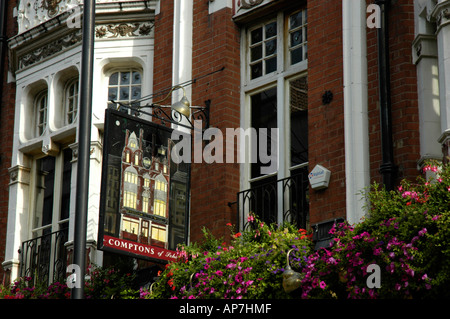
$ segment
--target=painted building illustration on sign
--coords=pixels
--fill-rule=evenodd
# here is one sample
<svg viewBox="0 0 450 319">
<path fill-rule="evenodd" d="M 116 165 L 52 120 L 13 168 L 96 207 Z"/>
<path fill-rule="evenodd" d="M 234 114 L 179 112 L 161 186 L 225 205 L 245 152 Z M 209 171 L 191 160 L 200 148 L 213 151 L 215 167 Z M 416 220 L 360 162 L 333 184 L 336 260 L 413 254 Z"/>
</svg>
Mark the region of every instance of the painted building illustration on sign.
<svg viewBox="0 0 450 319">
<path fill-rule="evenodd" d="M 171 139 L 171 129 L 164 127 L 117 110 L 108 109 L 106 113 L 102 178 L 102 186 L 100 206 L 99 249 L 123 253 L 146 259 L 171 260 L 175 257 L 174 251 L 178 244 L 186 242 L 187 206 L 189 175 L 189 167 L 181 166 L 171 161 L 170 153 L 174 143 Z"/>
<path fill-rule="evenodd" d="M 169 191 L 170 179 L 169 170 L 168 151 L 167 147 L 160 145 L 156 150 L 152 150 L 149 142 L 143 140 L 143 131 L 141 128 L 138 133 L 126 130 L 125 142 L 122 154 L 121 161 L 120 210 L 121 223 L 120 232 L 120 238 L 139 242 L 140 243 L 167 248 Z"/>
</svg>

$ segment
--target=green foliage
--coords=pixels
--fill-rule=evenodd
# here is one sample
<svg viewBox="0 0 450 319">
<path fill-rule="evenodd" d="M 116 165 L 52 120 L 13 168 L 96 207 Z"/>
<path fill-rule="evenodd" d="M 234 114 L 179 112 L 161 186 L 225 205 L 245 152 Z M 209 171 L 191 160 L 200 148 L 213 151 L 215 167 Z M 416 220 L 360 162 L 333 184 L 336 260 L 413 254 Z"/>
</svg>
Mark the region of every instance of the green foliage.
<svg viewBox="0 0 450 319">
<path fill-rule="evenodd" d="M 134 299 L 139 298 L 139 291 L 133 288 L 134 275 L 130 273 L 125 273 L 119 269 L 109 268 L 94 267 L 89 270 L 89 275 L 85 282 L 85 299 Z M 44 284 L 33 284 L 32 277 L 24 277 L 17 280 L 9 287 L 0 286 L 0 299 L 69 299 L 71 295 L 71 291 L 65 283 L 55 282 L 49 286 Z"/>
<path fill-rule="evenodd" d="M 152 288 L 151 298 L 184 298 L 191 299 L 196 298 L 207 299 L 214 298 L 235 299 L 248 298 L 252 299 L 273 298 L 292 298 L 293 296 L 284 291 L 282 285 L 282 274 L 287 264 L 287 254 L 291 249 L 290 259 L 293 264 L 298 264 L 299 260 L 311 253 L 312 247 L 311 236 L 307 236 L 305 230 L 299 230 L 288 224 L 279 227 L 262 223 L 252 214 L 249 218 L 249 229 L 242 233 L 231 233 L 231 241 L 229 245 L 213 237 L 208 231 L 204 229 L 205 241 L 200 245 L 194 245 L 180 248 L 178 252 L 180 257 L 177 262 L 169 264 L 161 275 L 159 280 Z M 228 225 L 231 229 L 233 225 Z"/>
<path fill-rule="evenodd" d="M 331 231 L 334 238 L 329 247 L 314 252 L 311 240 L 305 236 L 307 231 L 301 230 L 301 236 L 292 225 L 264 225 L 253 216 L 249 217 L 250 228 L 244 232 L 233 234 L 231 245 L 221 244 L 204 229 L 206 243 L 179 248 L 180 260 L 167 266 L 148 297 L 155 298 L 359 298 L 449 298 L 450 294 L 447 288 L 450 283 L 450 211 L 450 169 L 447 165 L 441 168 L 435 163 L 429 162 L 424 170 L 428 178 L 420 177 L 413 183 L 405 180 L 397 190 L 388 192 L 375 183 L 364 194 L 369 204 L 367 217 L 355 226 L 344 223 L 335 226 Z M 287 264 L 286 255 L 292 248 L 289 263 L 301 281 L 300 287 L 291 293 L 286 293 L 282 286 L 282 275 Z M 367 271 L 372 264 L 379 267 L 380 287 L 368 283 L 372 273 Z"/>
<path fill-rule="evenodd" d="M 310 233 L 302 229 L 298 230 L 292 225 L 267 225 L 251 214 L 248 219 L 248 228 L 242 232 L 235 233 L 233 225 L 229 224 L 230 239 L 215 238 L 209 230 L 203 229 L 204 241 L 177 248 L 178 260 L 168 264 L 150 290 L 133 290 L 133 274 L 112 268 L 95 268 L 90 271 L 90 278 L 86 283 L 85 298 L 99 299 L 122 298 L 200 298 L 241 299 L 334 298 L 338 299 L 355 298 L 450 298 L 450 267 L 450 168 L 430 161 L 424 169 L 426 177 L 419 177 L 415 182 L 403 181 L 397 190 L 388 192 L 375 183 L 363 193 L 369 204 L 367 218 L 355 225 L 350 225 L 346 222 L 337 225 L 329 232 L 334 236 L 330 246 L 314 251 Z M 64 284 L 56 283 L 49 287 L 31 284 L 30 277 L 17 280 L 11 287 L 0 287 L 0 298 L 7 299 L 68 298 L 70 292 Z M 283 285 L 283 276 L 288 265 L 294 270 L 300 284 L 291 292 L 285 292 Z M 369 280 L 374 275 L 368 270 L 371 265 L 379 266 L 380 286 L 375 286 Z"/>
<path fill-rule="evenodd" d="M 70 292 L 67 285 L 57 282 L 54 283 L 49 286 L 41 283 L 33 284 L 31 277 L 25 277 L 17 280 L 10 286 L 6 287 L 0 285 L 0 299 L 65 299 L 70 297 Z"/>
<path fill-rule="evenodd" d="M 89 271 L 90 277 L 85 283 L 85 299 L 127 299 L 139 296 L 138 291 L 131 288 L 133 286 L 134 276 L 132 273 L 125 273 L 119 269 L 112 267 L 109 268 L 95 267 Z"/>
</svg>

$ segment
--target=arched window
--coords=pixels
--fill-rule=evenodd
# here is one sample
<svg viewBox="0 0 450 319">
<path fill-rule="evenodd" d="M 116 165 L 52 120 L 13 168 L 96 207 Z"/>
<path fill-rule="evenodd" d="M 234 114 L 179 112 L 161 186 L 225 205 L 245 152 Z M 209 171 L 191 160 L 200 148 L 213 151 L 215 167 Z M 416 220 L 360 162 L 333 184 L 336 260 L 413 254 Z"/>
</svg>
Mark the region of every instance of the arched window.
<svg viewBox="0 0 450 319">
<path fill-rule="evenodd" d="M 79 82 L 78 77 L 74 79 L 70 80 L 67 84 L 65 91 L 65 101 L 64 99 L 65 108 L 66 120 L 66 124 L 70 124 L 74 123 L 77 115 L 78 109 L 78 100 Z"/>
<path fill-rule="evenodd" d="M 37 94 L 36 97 L 34 105 L 36 112 L 36 136 L 40 136 L 44 133 L 47 126 L 48 101 L 48 90 L 44 90 Z"/>
<path fill-rule="evenodd" d="M 142 76 L 141 72 L 133 69 L 128 70 L 123 70 L 112 73 L 109 78 L 108 89 L 108 107 L 117 108 L 119 104 L 110 101 L 119 102 L 128 105 L 133 101 L 141 98 L 141 88 Z"/>
</svg>

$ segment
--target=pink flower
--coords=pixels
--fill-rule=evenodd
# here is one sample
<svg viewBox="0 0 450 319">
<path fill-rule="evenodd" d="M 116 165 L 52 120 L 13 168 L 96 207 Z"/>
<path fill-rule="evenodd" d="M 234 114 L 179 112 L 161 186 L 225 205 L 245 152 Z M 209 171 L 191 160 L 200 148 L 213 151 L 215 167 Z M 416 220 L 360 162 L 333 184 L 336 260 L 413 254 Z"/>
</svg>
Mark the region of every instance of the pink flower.
<svg viewBox="0 0 450 319">
<path fill-rule="evenodd" d="M 326 283 L 323 281 L 321 281 L 319 285 L 321 289 L 325 289 L 326 287 Z"/>
<path fill-rule="evenodd" d="M 217 272 L 216 270 L 216 275 L 220 277 L 221 276 L 223 275 L 223 272 L 219 270 Z"/>
</svg>

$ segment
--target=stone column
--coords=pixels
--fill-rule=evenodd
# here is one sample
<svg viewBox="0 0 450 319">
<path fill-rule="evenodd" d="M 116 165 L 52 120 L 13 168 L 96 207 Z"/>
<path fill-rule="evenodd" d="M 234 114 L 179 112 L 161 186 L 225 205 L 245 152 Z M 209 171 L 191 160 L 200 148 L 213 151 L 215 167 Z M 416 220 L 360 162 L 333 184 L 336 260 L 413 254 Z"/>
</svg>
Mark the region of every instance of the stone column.
<svg viewBox="0 0 450 319">
<path fill-rule="evenodd" d="M 419 166 L 423 166 L 424 161 L 428 159 L 441 159 L 441 147 L 439 140 L 442 133 L 441 126 L 439 92 L 439 79 L 438 52 L 436 36 L 433 24 L 429 20 L 429 12 L 430 8 L 429 3 L 415 2 L 415 39 L 412 44 L 412 52 L 413 62 L 416 66 L 418 83 L 417 82 L 418 95 L 419 117 L 420 143 L 420 155 Z"/>
<path fill-rule="evenodd" d="M 436 31 L 439 75 L 439 95 L 440 105 L 441 127 L 441 135 L 438 141 L 442 144 L 444 151 L 444 160 L 447 160 L 447 158 L 450 154 L 448 150 L 450 143 L 450 0 L 440 0 L 433 10 L 431 16 L 436 22 Z"/>
</svg>

